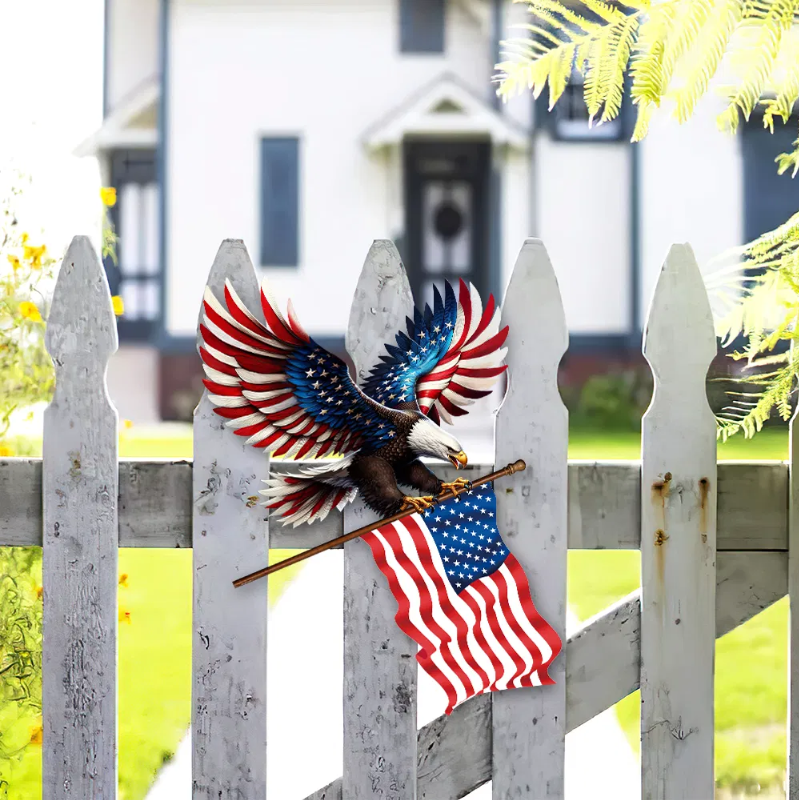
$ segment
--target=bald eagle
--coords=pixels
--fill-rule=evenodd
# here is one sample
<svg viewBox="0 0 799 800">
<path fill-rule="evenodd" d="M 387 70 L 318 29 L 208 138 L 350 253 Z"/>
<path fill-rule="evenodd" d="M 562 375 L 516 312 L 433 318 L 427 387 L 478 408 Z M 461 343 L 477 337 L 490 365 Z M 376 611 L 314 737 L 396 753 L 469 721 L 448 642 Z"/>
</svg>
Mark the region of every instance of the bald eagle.
<svg viewBox="0 0 799 800">
<path fill-rule="evenodd" d="M 440 428 L 441 419 L 450 424 L 476 399 L 487 395 L 504 370 L 506 327 L 500 330 L 500 314 L 491 295 L 484 310 L 477 289 L 460 280 L 458 299 L 448 282 L 443 295 L 435 288 L 433 305 L 407 319 L 407 332 L 400 331 L 360 388 L 352 381 L 345 362 L 316 343 L 302 328 L 289 300 L 286 317 L 281 314 L 265 280 L 260 291 L 266 326 L 253 315 L 226 281 L 223 304 L 207 287 L 204 299 L 200 352 L 206 376 L 204 382 L 216 412 L 227 420 L 225 424 L 252 446 L 299 459 L 338 455 L 342 458 L 289 475 L 271 475 L 263 494 L 271 515 L 296 525 L 324 519 L 333 508 L 342 508 L 360 492 L 365 504 L 384 517 L 408 509 L 420 511 L 430 506 L 435 495 L 468 484 L 462 477 L 451 483 L 442 482 L 421 462 L 420 457 L 438 458 L 460 468 L 468 459 L 457 439 Z M 422 497 L 407 496 L 398 485 L 410 486 L 424 493 Z"/>
</svg>

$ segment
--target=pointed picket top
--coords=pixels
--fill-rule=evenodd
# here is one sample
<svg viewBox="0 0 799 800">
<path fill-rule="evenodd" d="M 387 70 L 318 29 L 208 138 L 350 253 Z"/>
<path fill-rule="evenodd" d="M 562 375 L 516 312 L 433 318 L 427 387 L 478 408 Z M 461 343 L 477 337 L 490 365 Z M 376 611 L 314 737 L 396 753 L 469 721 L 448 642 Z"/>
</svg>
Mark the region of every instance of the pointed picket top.
<svg viewBox="0 0 799 800">
<path fill-rule="evenodd" d="M 206 389 L 195 409 L 193 427 L 193 536 L 192 761 L 193 797 L 243 797 L 266 800 L 266 668 L 268 588 L 266 580 L 235 590 L 231 580 L 268 561 L 269 540 L 265 509 L 255 502 L 269 472 L 269 456 L 225 427 L 225 419 L 217 414 Z M 240 240 L 222 241 L 209 273 L 207 285 L 225 307 L 224 286 L 228 280 L 251 313 L 263 322 L 257 277 L 244 243 Z"/>
<path fill-rule="evenodd" d="M 263 313 L 260 300 L 260 289 L 253 265 L 243 240 L 239 239 L 225 239 L 221 243 L 211 267 L 206 285 L 224 305 L 224 289 L 226 280 L 230 281 L 236 292 L 254 316 L 263 321 Z M 199 326 L 203 318 L 203 305 L 201 301 L 199 312 L 197 336 L 198 350 L 202 341 L 199 332 Z"/>
<path fill-rule="evenodd" d="M 415 656 L 418 648 L 414 641 L 397 627 L 394 621 L 396 602 L 366 543 L 360 539 L 344 544 L 344 601 L 343 766 L 343 795 L 351 800 L 363 800 L 377 796 L 391 797 L 397 800 L 415 800 L 417 776 L 417 727 L 416 712 L 417 674 Z M 413 314 L 413 299 L 406 273 L 395 245 L 389 240 L 375 240 L 369 251 L 353 298 L 346 340 L 347 348 L 357 371 L 356 379 L 360 384 L 384 351 L 384 343 L 393 342 L 397 331 L 405 329 L 405 317 Z M 344 509 L 344 530 L 353 530 L 377 518 L 359 500 Z"/>
<path fill-rule="evenodd" d="M 495 431 L 495 464 L 499 467 L 522 457 L 528 468 L 507 481 L 497 493 L 497 521 L 504 541 L 527 574 L 537 610 L 566 643 L 566 622 L 568 415 L 558 390 L 558 367 L 568 345 L 568 330 L 555 272 L 542 241 L 527 238 L 519 254 L 502 306 L 502 323 L 509 326 L 507 359 L 509 379 L 508 393 L 497 415 Z M 566 716 L 565 655 L 558 656 L 548 670 L 555 685 L 494 693 L 493 699 L 493 796 L 562 800 L 564 789 Z"/>
<path fill-rule="evenodd" d="M 520 251 L 506 291 L 502 309 L 503 324 L 511 324 L 511 334 L 515 339 L 515 347 L 525 349 L 532 346 L 550 363 L 559 364 L 568 346 L 568 330 L 560 292 L 554 269 L 543 242 L 536 238 L 527 238 Z"/>
<path fill-rule="evenodd" d="M 57 278 L 44 341 L 48 352 L 53 358 L 58 369 L 64 356 L 88 353 L 95 355 L 99 364 L 103 365 L 118 348 L 117 326 L 106 273 L 88 237 L 75 235 L 65 255 Z"/>
<path fill-rule="evenodd" d="M 676 391 L 680 391 L 686 380 L 697 379 L 703 387 L 709 366 L 717 351 L 714 323 L 705 284 L 690 244 L 673 244 L 668 254 L 658 279 L 648 315 L 644 339 L 643 352 L 655 375 L 657 383 L 667 383 Z"/>
<path fill-rule="evenodd" d="M 358 384 L 362 381 L 381 355 L 385 355 L 384 344 L 393 343 L 396 333 L 405 329 L 405 317 L 413 315 L 413 297 L 406 271 L 396 247 L 391 240 L 375 240 L 369 250 L 356 288 L 351 309 L 346 339 L 346 348 L 356 367 Z"/>
</svg>

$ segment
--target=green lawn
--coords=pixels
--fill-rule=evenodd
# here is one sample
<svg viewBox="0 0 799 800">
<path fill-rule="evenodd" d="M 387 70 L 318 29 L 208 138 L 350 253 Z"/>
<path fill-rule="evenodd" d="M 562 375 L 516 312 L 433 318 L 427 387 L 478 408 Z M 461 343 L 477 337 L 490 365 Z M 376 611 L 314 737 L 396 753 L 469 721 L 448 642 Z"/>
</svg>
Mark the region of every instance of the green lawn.
<svg viewBox="0 0 799 800">
<path fill-rule="evenodd" d="M 120 624 L 119 659 L 120 800 L 141 800 L 160 765 L 171 757 L 190 719 L 191 605 L 191 555 L 189 551 L 126 549 L 120 551 L 120 574 L 127 574 L 127 586 L 120 587 L 120 609 L 130 613 L 130 622 Z M 786 648 L 787 605 L 785 599 L 718 642 L 716 676 L 716 771 L 719 785 L 746 788 L 777 783 L 785 768 Z M 573 551 L 569 553 L 569 603 L 584 620 L 639 586 L 639 553 L 626 551 Z M 638 459 L 640 438 L 634 433 L 599 433 L 576 430 L 571 433 L 570 457 L 577 459 Z M 784 432 L 766 431 L 750 442 L 739 438 L 719 447 L 720 459 L 786 459 L 788 438 Z M 120 456 L 187 458 L 191 456 L 191 438 L 141 438 L 133 430 L 121 436 Z M 41 749 L 31 744 L 20 761 L 1 773 L 11 779 L 11 797 L 38 797 Z M 637 750 L 639 717 L 637 693 L 616 706 L 621 725 Z M 274 602 L 293 573 L 288 569 L 270 583 L 270 602 Z M 272 551 L 270 562 L 285 557 L 288 551 Z"/>
</svg>

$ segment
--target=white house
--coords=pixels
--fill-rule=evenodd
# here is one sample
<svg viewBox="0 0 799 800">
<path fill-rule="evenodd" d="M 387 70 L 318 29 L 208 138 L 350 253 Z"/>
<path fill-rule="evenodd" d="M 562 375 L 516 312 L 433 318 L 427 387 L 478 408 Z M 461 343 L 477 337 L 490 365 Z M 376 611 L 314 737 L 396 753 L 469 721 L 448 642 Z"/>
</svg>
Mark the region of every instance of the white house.
<svg viewBox="0 0 799 800">
<path fill-rule="evenodd" d="M 196 400 L 199 374 L 194 338 L 202 288 L 221 239 L 244 238 L 255 264 L 273 283 L 282 300 L 291 297 L 306 328 L 321 343 L 341 353 L 352 291 L 373 238 L 394 238 L 402 253 L 418 299 L 426 298 L 434 281 L 462 276 L 500 295 L 524 237 L 543 237 L 557 270 L 572 338 L 565 366 L 626 359 L 640 349 L 640 328 L 658 269 L 671 241 L 691 241 L 700 261 L 782 222 L 797 206 L 798 188 L 769 167 L 775 155 L 786 148 L 794 133 L 769 138 L 754 124 L 737 137 L 722 137 L 715 129 L 716 100 L 709 100 L 689 125 L 680 128 L 663 113 L 642 145 L 629 144 L 631 108 L 618 121 L 589 130 L 579 85 L 571 86 L 552 114 L 546 114 L 546 99 L 519 98 L 498 104 L 492 79 L 502 40 L 521 34 L 512 27 L 525 19 L 526 7 L 506 0 L 106 0 L 104 124 L 78 151 L 99 157 L 106 182 L 119 188 L 114 217 L 120 237 L 120 265 L 107 264 L 112 288 L 123 296 L 127 312 L 120 323 L 121 353 L 110 379 L 117 384 L 124 416 L 184 416 Z"/>
</svg>

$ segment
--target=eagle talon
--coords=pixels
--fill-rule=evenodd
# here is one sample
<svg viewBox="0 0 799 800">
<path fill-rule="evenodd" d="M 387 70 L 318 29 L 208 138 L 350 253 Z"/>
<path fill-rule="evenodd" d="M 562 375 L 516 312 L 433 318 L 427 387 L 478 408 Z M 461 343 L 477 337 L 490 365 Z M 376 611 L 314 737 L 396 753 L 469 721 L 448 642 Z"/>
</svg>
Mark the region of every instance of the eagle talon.
<svg viewBox="0 0 799 800">
<path fill-rule="evenodd" d="M 443 482 L 439 496 L 447 491 L 458 492 L 465 490 L 471 490 L 472 486 L 471 481 L 460 477 L 451 482 Z"/>
<path fill-rule="evenodd" d="M 420 513 L 429 508 L 433 507 L 434 503 L 434 496 L 422 496 L 420 497 L 406 496 L 403 500 L 401 511 L 413 509 L 415 513 Z"/>
</svg>

